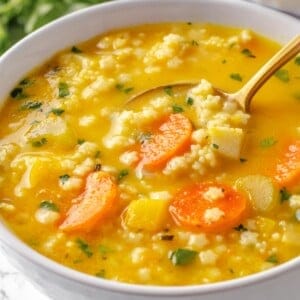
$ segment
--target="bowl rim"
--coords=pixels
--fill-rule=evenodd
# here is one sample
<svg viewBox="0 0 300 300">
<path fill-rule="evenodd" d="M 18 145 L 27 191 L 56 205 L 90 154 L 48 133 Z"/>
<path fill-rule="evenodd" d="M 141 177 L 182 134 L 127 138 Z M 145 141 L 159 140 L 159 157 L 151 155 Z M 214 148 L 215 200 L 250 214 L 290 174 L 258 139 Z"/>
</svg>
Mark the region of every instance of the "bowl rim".
<svg viewBox="0 0 300 300">
<path fill-rule="evenodd" d="M 295 268 L 300 266 L 300 256 L 280 265 L 264 271 L 239 278 L 214 283 L 184 286 L 169 286 L 147 285 L 133 284 L 98 278 L 75 270 L 64 266 L 42 255 L 21 241 L 5 224 L 0 215 L 0 242 L 34 264 L 51 272 L 61 277 L 69 279 L 84 285 L 113 292 L 135 295 L 154 296 L 159 296 L 164 297 L 171 296 L 175 298 L 182 296 L 201 295 L 234 289 L 273 279 Z M 26 43 L 36 36 L 41 35 L 52 27 L 58 27 L 81 15 L 86 15 L 95 10 L 114 9 L 122 6 L 133 5 L 139 3 L 159 3 L 161 0 L 116 0 L 118 1 L 107 2 L 92 6 L 70 14 L 56 20 L 39 29 L 18 42 L 0 57 L 0 64 L 15 51 L 25 43 Z M 289 19 L 300 24 L 300 21 L 294 17 L 285 14 L 256 4 L 243 1 L 227 0 L 187 0 L 188 3 L 198 2 L 220 4 L 229 4 L 238 7 L 255 8 L 266 14 L 273 14 L 275 17 Z M 164 0 L 164 3 L 168 3 L 172 4 L 178 2 L 177 0 Z"/>
</svg>

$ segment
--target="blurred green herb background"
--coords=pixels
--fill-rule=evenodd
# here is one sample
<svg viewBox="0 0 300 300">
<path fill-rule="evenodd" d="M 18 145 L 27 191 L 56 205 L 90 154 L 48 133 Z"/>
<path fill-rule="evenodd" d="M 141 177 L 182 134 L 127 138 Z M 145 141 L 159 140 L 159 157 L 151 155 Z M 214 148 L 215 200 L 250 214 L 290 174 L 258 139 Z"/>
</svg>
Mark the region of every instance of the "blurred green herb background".
<svg viewBox="0 0 300 300">
<path fill-rule="evenodd" d="M 45 24 L 61 16 L 88 6 L 109 1 L 107 0 L 34 0 L 0 0 L 0 55 L 21 38 Z"/>
</svg>

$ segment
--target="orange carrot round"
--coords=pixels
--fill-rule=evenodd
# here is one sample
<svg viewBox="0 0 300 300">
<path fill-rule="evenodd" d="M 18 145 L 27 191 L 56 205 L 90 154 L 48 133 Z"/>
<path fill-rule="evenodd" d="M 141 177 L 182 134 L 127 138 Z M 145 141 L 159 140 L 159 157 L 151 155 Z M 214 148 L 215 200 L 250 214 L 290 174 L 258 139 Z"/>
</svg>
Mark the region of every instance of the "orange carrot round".
<svg viewBox="0 0 300 300">
<path fill-rule="evenodd" d="M 86 180 L 86 186 L 84 192 L 74 199 L 74 203 L 67 213 L 66 219 L 63 222 L 59 227 L 62 230 L 67 232 L 76 231 L 86 231 L 90 230 L 105 217 L 106 217 L 108 213 L 112 211 L 117 195 L 117 187 L 112 176 L 110 174 L 100 171 L 89 174 Z"/>
<path fill-rule="evenodd" d="M 188 118 L 183 115 L 178 113 L 169 115 L 165 121 L 160 124 L 157 131 L 152 135 L 150 139 L 146 140 L 141 146 L 140 152 L 141 154 L 141 164 L 146 170 L 153 171 L 157 170 L 163 167 L 171 158 L 187 149 L 190 143 L 190 139 L 192 131 L 192 125 Z"/>
<path fill-rule="evenodd" d="M 227 230 L 239 224 L 244 216 L 247 208 L 247 200 L 243 195 L 227 185 L 215 182 L 205 182 L 189 186 L 184 188 L 175 195 L 169 207 L 169 211 L 174 220 L 177 225 L 193 230 L 200 230 L 206 232 L 219 232 Z"/>
<path fill-rule="evenodd" d="M 282 156 L 279 160 L 276 166 L 275 175 L 274 177 L 277 183 L 282 186 L 291 186 L 296 183 L 299 182 L 300 178 L 300 140 L 296 140 L 288 145 L 287 149 L 284 152 Z"/>
</svg>

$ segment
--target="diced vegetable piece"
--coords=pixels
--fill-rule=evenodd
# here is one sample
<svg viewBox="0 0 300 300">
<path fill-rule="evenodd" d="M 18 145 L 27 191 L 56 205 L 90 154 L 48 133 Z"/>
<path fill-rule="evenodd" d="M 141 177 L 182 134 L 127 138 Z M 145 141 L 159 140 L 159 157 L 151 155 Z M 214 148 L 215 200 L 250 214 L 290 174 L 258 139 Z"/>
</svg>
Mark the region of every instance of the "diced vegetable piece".
<svg viewBox="0 0 300 300">
<path fill-rule="evenodd" d="M 132 229 L 139 230 L 143 230 L 152 232 L 161 230 L 164 227 L 168 213 L 168 201 L 166 200 L 138 199 L 140 200 L 133 200 L 129 205 L 127 209 L 124 221 L 127 226 Z"/>
<path fill-rule="evenodd" d="M 74 133 L 70 127 L 62 118 L 55 115 L 51 115 L 46 119 L 40 122 L 34 123 L 26 134 L 26 140 L 34 146 L 36 141 L 42 143 L 43 139 L 48 144 L 53 144 L 58 147 L 62 148 L 66 148 L 73 147 L 77 140 Z M 38 146 L 38 144 L 35 145 Z"/>
<path fill-rule="evenodd" d="M 233 159 L 239 159 L 240 157 L 241 150 L 244 137 L 244 132 L 243 130 L 239 128 L 217 127 L 214 127 L 209 129 L 209 136 L 210 134 L 212 144 L 218 146 L 218 148 L 214 147 L 216 148 L 218 152 L 226 157 Z"/>
<path fill-rule="evenodd" d="M 251 203 L 254 209 L 260 212 L 270 211 L 278 201 L 278 192 L 270 178 L 265 176 L 259 175 L 250 175 L 248 176 L 242 177 L 237 180 L 235 184 L 236 188 L 241 191 L 245 192 L 248 196 Z"/>
<path fill-rule="evenodd" d="M 291 186 L 299 181 L 300 177 L 300 140 L 296 140 L 288 145 L 287 149 L 285 149 L 283 154 L 276 166 L 274 179 L 278 182 L 280 186 Z"/>
<path fill-rule="evenodd" d="M 287 225 L 283 234 L 282 241 L 284 243 L 297 246 L 299 247 L 300 245 L 300 225 L 298 224 L 287 224 Z"/>
<path fill-rule="evenodd" d="M 113 209 L 117 196 L 117 187 L 113 177 L 107 173 L 101 171 L 97 172 L 93 172 L 87 177 L 85 191 L 72 201 L 75 203 L 69 210 L 66 218 L 59 228 L 64 231 L 87 231 L 92 229 L 95 225 L 103 220 Z"/>
<path fill-rule="evenodd" d="M 152 171 L 162 168 L 170 159 L 179 153 L 187 149 L 190 144 L 190 139 L 192 131 L 192 125 L 188 118 L 181 114 L 172 114 L 159 125 L 157 130 L 153 130 L 154 134 L 150 136 L 150 138 L 144 141 L 144 142 L 141 146 L 140 153 L 141 151 L 141 165 L 146 169 Z"/>
<path fill-rule="evenodd" d="M 231 187 L 227 185 L 215 182 L 205 182 L 189 186 L 184 188 L 175 195 L 171 204 L 170 205 L 169 210 L 176 224 L 192 230 L 201 230 L 207 232 L 222 232 L 239 225 L 246 213 L 247 207 L 247 200 L 242 194 L 236 191 Z"/>
<path fill-rule="evenodd" d="M 275 231 L 274 230 L 276 223 L 274 220 L 266 217 L 260 217 L 262 216 L 258 217 L 257 218 L 256 224 L 257 226 L 259 231 L 266 234 L 271 234 Z"/>
<path fill-rule="evenodd" d="M 196 258 L 197 252 L 189 249 L 179 248 L 177 249 L 171 253 L 170 258 L 171 262 L 172 260 L 173 265 L 179 266 L 181 265 L 185 265 L 189 264 Z"/>
</svg>

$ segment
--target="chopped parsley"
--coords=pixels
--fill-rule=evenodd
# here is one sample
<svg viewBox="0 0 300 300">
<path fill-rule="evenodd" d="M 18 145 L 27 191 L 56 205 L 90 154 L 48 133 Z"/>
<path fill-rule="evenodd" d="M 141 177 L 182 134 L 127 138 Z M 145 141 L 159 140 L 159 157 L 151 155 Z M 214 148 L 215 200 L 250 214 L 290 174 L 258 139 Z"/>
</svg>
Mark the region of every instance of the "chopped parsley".
<svg viewBox="0 0 300 300">
<path fill-rule="evenodd" d="M 60 211 L 59 210 L 56 204 L 50 201 L 44 200 L 46 201 L 43 201 L 40 203 L 39 208 L 41 208 L 56 212 Z"/>
<path fill-rule="evenodd" d="M 105 269 L 101 269 L 100 271 L 95 274 L 95 276 L 101 278 L 105 278 L 106 274 L 106 273 Z"/>
<path fill-rule="evenodd" d="M 46 142 L 48 142 L 46 138 L 42 137 L 44 138 L 42 138 L 39 140 L 35 140 L 31 142 L 31 145 L 34 147 L 41 147 L 46 144 L 48 143 Z"/>
<path fill-rule="evenodd" d="M 199 44 L 196 40 L 192 40 L 191 43 L 192 46 L 199 46 Z"/>
<path fill-rule="evenodd" d="M 198 252 L 189 249 L 179 248 L 178 248 L 171 253 L 170 258 L 171 262 L 176 266 L 185 265 L 189 264 L 195 259 Z"/>
<path fill-rule="evenodd" d="M 194 99 L 192 97 L 188 97 L 186 100 L 186 104 L 190 106 L 192 106 L 194 103 Z"/>
<path fill-rule="evenodd" d="M 247 48 L 245 48 L 240 52 L 247 57 L 251 58 L 255 58 L 256 56 Z"/>
<path fill-rule="evenodd" d="M 124 169 L 120 171 L 117 177 L 117 181 L 120 182 L 124 177 L 128 176 L 129 172 L 129 170 L 125 169 Z"/>
<path fill-rule="evenodd" d="M 168 87 L 164 87 L 164 91 L 167 95 L 172 96 L 173 96 L 173 88 L 170 86 L 166 86 Z"/>
<path fill-rule="evenodd" d="M 288 81 L 289 83 L 290 79 L 288 70 L 284 69 L 279 69 L 275 74 L 274 76 L 283 82 L 287 83 Z"/>
<path fill-rule="evenodd" d="M 222 61 L 222 64 L 226 64 L 227 62 L 226 58 L 225 60 L 224 58 Z"/>
<path fill-rule="evenodd" d="M 40 108 L 42 106 L 42 102 L 32 101 L 28 101 L 30 102 L 27 102 L 21 105 L 21 110 L 34 110 Z"/>
<path fill-rule="evenodd" d="M 270 255 L 266 260 L 266 262 L 268 262 L 276 264 L 278 263 L 278 259 L 276 255 L 274 254 L 272 255 Z"/>
<path fill-rule="evenodd" d="M 97 150 L 94 156 L 94 158 L 99 158 L 101 155 L 101 151 L 99 150 Z"/>
<path fill-rule="evenodd" d="M 192 25 L 193 23 L 189 21 L 190 22 L 185 23 L 188 25 Z"/>
<path fill-rule="evenodd" d="M 69 95 L 70 93 L 68 84 L 64 82 L 60 82 L 58 86 L 58 88 L 59 98 L 63 98 Z"/>
<path fill-rule="evenodd" d="M 232 73 L 231 75 L 230 73 L 230 78 L 234 80 L 239 81 L 241 82 L 242 80 L 242 76 L 238 73 Z"/>
<path fill-rule="evenodd" d="M 184 109 L 180 106 L 176 104 L 175 103 L 172 107 L 173 113 L 180 113 L 184 112 Z"/>
<path fill-rule="evenodd" d="M 24 92 L 23 88 L 20 87 L 16 87 L 18 88 L 14 88 L 11 92 L 10 95 L 12 98 L 17 100 L 26 98 L 28 97 Z"/>
<path fill-rule="evenodd" d="M 273 137 L 268 137 L 260 141 L 260 147 L 264 148 L 268 148 L 274 146 L 277 142 L 277 140 Z"/>
<path fill-rule="evenodd" d="M 126 94 L 127 94 L 134 90 L 134 88 L 132 87 L 126 87 L 122 84 L 116 84 L 116 89 Z"/>
<path fill-rule="evenodd" d="M 93 252 L 91 250 L 89 245 L 84 241 L 78 238 L 76 241 L 76 243 L 79 248 L 87 257 L 91 257 L 93 254 Z"/>
<path fill-rule="evenodd" d="M 219 145 L 218 145 L 214 143 L 212 145 L 213 148 L 218 149 L 219 149 Z"/>
<path fill-rule="evenodd" d="M 300 66 L 300 56 L 297 56 L 294 61 L 295 64 Z"/>
<path fill-rule="evenodd" d="M 59 175 L 59 179 L 62 184 L 64 184 L 69 180 L 70 176 L 71 175 L 65 174 L 60 176 Z"/>
<path fill-rule="evenodd" d="M 234 227 L 234 230 L 241 232 L 244 232 L 248 230 L 243 224 L 241 224 L 236 227 Z"/>
<path fill-rule="evenodd" d="M 138 141 L 142 144 L 147 140 L 149 140 L 151 138 L 152 134 L 151 132 L 145 132 L 141 133 L 138 137 Z"/>
<path fill-rule="evenodd" d="M 243 163 L 247 162 L 247 159 L 245 158 L 240 158 L 240 162 Z"/>
<path fill-rule="evenodd" d="M 293 93 L 293 97 L 297 100 L 300 100 L 300 91 L 296 91 L 298 92 Z"/>
<path fill-rule="evenodd" d="M 78 145 L 81 145 L 86 142 L 85 141 L 84 139 L 78 139 L 77 142 Z"/>
<path fill-rule="evenodd" d="M 99 249 L 100 254 L 104 256 L 108 254 L 109 253 L 110 253 L 114 251 L 110 248 L 104 245 L 100 245 L 98 249 Z"/>
<path fill-rule="evenodd" d="M 82 50 L 75 46 L 74 45 L 71 49 L 71 52 L 79 54 L 80 53 L 82 53 Z"/>
<path fill-rule="evenodd" d="M 280 203 L 284 203 L 284 202 L 289 200 L 291 196 L 291 194 L 287 191 L 286 187 L 282 187 L 284 188 L 281 188 L 279 192 L 280 196 Z"/>
<path fill-rule="evenodd" d="M 51 113 L 56 114 L 54 115 L 58 116 L 62 115 L 65 111 L 65 110 L 57 108 L 53 108 L 52 110 L 51 108 Z"/>
</svg>

